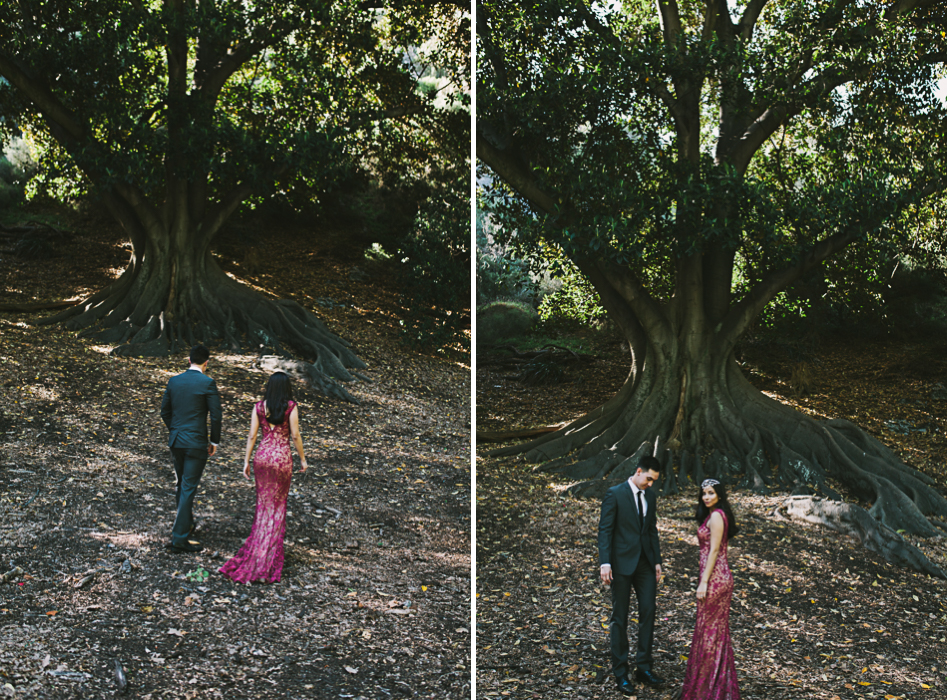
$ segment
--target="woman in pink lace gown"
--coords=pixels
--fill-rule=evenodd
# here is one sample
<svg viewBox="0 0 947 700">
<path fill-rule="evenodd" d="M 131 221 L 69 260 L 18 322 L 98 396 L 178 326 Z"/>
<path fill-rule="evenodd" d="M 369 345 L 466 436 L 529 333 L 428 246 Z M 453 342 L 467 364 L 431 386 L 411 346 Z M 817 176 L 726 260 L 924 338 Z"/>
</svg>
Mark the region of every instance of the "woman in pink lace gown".
<svg viewBox="0 0 947 700">
<path fill-rule="evenodd" d="M 284 559 L 283 543 L 286 527 L 287 500 L 292 476 L 292 460 L 289 443 L 291 438 L 301 459 L 301 470 L 305 471 L 307 467 L 298 421 L 298 407 L 292 396 L 290 379 L 284 372 L 275 372 L 269 379 L 263 400 L 253 406 L 243 475 L 250 480 L 250 460 L 257 438 L 259 427 L 263 428 L 263 436 L 253 461 L 253 470 L 256 486 L 256 510 L 250 535 L 239 552 L 218 570 L 240 584 L 253 581 L 278 582 L 281 577 Z"/>
<path fill-rule="evenodd" d="M 729 627 L 730 605 L 734 584 L 727 558 L 727 546 L 729 538 L 737 534 L 739 529 L 728 501 L 725 487 L 713 478 L 702 482 L 696 515 L 700 553 L 700 575 L 697 593 L 697 618 L 682 692 L 680 700 L 739 700 L 739 691 Z"/>
</svg>

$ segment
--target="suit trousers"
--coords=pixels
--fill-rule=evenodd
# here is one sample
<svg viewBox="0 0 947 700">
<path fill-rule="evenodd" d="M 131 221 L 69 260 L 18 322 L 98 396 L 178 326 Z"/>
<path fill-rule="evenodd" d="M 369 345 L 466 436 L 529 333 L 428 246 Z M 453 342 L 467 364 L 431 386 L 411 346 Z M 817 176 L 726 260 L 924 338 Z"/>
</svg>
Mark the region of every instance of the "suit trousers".
<svg viewBox="0 0 947 700">
<path fill-rule="evenodd" d="M 612 598 L 612 613 L 609 626 L 611 652 L 614 676 L 618 678 L 629 674 L 629 656 L 628 621 L 631 589 L 634 589 L 637 600 L 638 612 L 637 652 L 635 658 L 636 668 L 645 671 L 651 671 L 652 661 L 653 635 L 656 609 L 656 592 L 657 586 L 655 570 L 642 553 L 634 573 L 630 575 L 622 575 L 613 572 L 613 580 L 611 584 Z"/>
<path fill-rule="evenodd" d="M 197 489 L 208 458 L 207 448 L 185 448 L 171 447 L 177 481 L 176 501 L 177 513 L 173 527 L 171 540 L 173 545 L 181 545 L 186 543 L 193 523 L 192 508 Z"/>
</svg>

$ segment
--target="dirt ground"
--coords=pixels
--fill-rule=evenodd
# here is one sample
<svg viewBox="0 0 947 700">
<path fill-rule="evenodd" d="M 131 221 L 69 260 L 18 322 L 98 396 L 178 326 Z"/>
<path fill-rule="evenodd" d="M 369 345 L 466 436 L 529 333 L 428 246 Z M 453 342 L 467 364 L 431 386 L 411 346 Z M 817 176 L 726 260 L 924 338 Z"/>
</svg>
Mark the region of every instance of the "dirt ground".
<svg viewBox="0 0 947 700">
<path fill-rule="evenodd" d="M 823 528 L 779 521 L 772 513 L 787 494 L 758 495 L 737 491 L 732 500 L 742 531 L 730 544 L 730 562 L 736 585 L 730 620 L 743 700 L 894 698 L 939 700 L 947 696 L 947 582 L 894 567 L 853 540 Z M 596 543 L 599 503 L 567 497 L 565 484 L 537 472 L 519 458 L 490 458 L 485 455 L 495 444 L 477 445 L 477 695 L 481 698 L 621 698 L 611 677 L 607 625 L 611 607 L 607 589 L 599 582 Z M 868 429 L 910 463 L 934 477 L 945 494 L 944 468 L 947 463 L 947 398 L 942 391 L 947 372 L 943 341 L 912 343 L 822 341 L 816 347 L 787 344 L 749 344 L 742 353 L 745 370 L 756 386 L 814 415 L 849 418 Z M 512 379 L 509 371 L 477 370 L 477 431 L 496 431 L 555 424 L 596 407 L 621 385 L 629 366 L 616 339 L 600 334 L 582 336 L 582 351 L 599 355 L 599 361 L 571 369 L 567 384 L 527 388 Z M 667 699 L 682 685 L 695 621 L 697 562 L 695 493 L 659 499 L 659 528 L 666 578 L 659 588 L 654 670 L 669 681 L 663 689 L 638 688 L 638 699 Z M 809 392 L 795 399 L 790 384 L 793 366 L 806 361 L 813 381 Z M 945 541 L 913 541 L 941 568 L 947 567 Z"/>
<path fill-rule="evenodd" d="M 470 358 L 457 348 L 437 355 L 409 351 L 396 340 L 403 306 L 392 274 L 353 248 L 345 232 L 248 223 L 235 226 L 217 253 L 226 270 L 270 295 L 294 298 L 322 317 L 333 330 L 354 343 L 372 381 L 350 385 L 360 404 L 333 401 L 295 385 L 310 469 L 293 475 L 286 540 L 286 564 L 279 584 L 237 585 L 216 572 L 248 536 L 254 509 L 254 489 L 240 474 L 251 406 L 260 397 L 267 376 L 253 366 L 257 355 L 214 352 L 209 369 L 223 395 L 224 427 L 220 450 L 205 469 L 195 507 L 203 553 L 175 555 L 166 549 L 174 514 L 174 478 L 159 410 L 166 379 L 187 367 L 186 357 L 124 360 L 60 327 L 36 326 L 43 313 L 0 315 L 0 575 L 13 572 L 0 586 L 0 698 L 110 698 L 118 696 L 117 664 L 128 680 L 123 698 L 465 698 L 470 696 Z M 0 302 L 56 300 L 94 290 L 120 272 L 129 254 L 117 229 L 102 216 L 61 214 L 74 237 L 56 244 L 53 258 L 28 263 L 0 253 Z"/>
</svg>

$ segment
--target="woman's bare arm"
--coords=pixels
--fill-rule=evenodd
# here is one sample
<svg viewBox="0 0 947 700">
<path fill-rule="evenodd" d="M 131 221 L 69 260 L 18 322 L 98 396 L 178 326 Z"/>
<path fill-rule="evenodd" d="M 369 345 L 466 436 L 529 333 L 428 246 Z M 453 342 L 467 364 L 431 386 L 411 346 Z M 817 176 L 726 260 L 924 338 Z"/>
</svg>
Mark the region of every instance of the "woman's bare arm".
<svg viewBox="0 0 947 700">
<path fill-rule="evenodd" d="M 305 472 L 308 466 L 305 457 L 301 435 L 299 427 L 298 414 L 298 405 L 293 407 L 290 418 L 291 437 L 301 461 L 301 471 Z"/>
<path fill-rule="evenodd" d="M 698 600 L 706 597 L 707 588 L 717 560 L 721 544 L 724 531 L 724 527 L 723 518 L 719 511 L 714 511 L 710 517 L 709 527 L 711 534 L 709 555 L 697 591 Z"/>
<path fill-rule="evenodd" d="M 259 428 L 259 421 L 255 405 L 251 414 L 251 422 L 246 446 L 245 463 L 243 473 L 246 479 L 251 479 L 250 466 L 250 461 L 257 437 Z"/>
</svg>

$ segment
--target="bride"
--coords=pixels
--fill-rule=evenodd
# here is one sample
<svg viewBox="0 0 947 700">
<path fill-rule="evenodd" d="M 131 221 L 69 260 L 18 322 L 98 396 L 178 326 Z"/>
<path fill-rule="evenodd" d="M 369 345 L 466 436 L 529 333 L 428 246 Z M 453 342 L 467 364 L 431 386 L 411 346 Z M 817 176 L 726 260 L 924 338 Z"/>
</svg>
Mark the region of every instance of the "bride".
<svg viewBox="0 0 947 700">
<path fill-rule="evenodd" d="M 680 696 L 681 700 L 739 700 L 740 696 L 729 626 L 730 605 L 734 584 L 727 557 L 728 540 L 736 534 L 739 529 L 727 498 L 726 488 L 716 478 L 702 481 L 695 518 L 699 524 L 698 535 L 700 550 L 700 576 L 697 591 L 697 618 L 683 688 Z"/>
<path fill-rule="evenodd" d="M 260 426 L 263 430 L 263 436 L 253 461 L 253 472 L 256 484 L 256 510 L 250 534 L 240 551 L 218 570 L 240 584 L 253 581 L 276 582 L 280 581 L 284 559 L 283 543 L 286 527 L 287 500 L 292 476 L 292 459 L 289 443 L 291 439 L 301 460 L 301 472 L 307 468 L 299 426 L 298 406 L 292 397 L 290 378 L 284 372 L 275 372 L 268 380 L 263 400 L 253 405 L 243 473 L 247 480 L 251 478 L 251 459 Z"/>
</svg>

